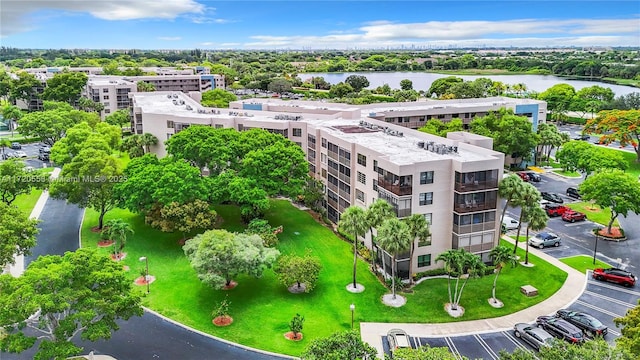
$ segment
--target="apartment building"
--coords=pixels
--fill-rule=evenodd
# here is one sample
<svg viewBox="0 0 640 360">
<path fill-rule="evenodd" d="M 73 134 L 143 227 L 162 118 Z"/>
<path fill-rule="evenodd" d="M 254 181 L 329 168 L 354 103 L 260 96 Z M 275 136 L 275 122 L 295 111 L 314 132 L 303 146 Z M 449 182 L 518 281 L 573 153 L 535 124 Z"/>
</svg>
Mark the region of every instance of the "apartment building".
<svg viewBox="0 0 640 360">
<path fill-rule="evenodd" d="M 310 174 L 325 184 L 327 217 L 336 224 L 345 208 L 355 205 L 365 208 L 380 197 L 392 205 L 399 218 L 421 213 L 431 224 L 431 238 L 416 244 L 413 268 L 409 269 L 408 253 L 401 256 L 398 262 L 399 275 L 405 278 L 414 273 L 440 267 L 434 260 L 440 253 L 453 248 L 464 248 L 489 261 L 489 251 L 499 242 L 498 180 L 502 178 L 504 155 L 492 150 L 492 139 L 464 132 L 452 133 L 444 138 L 420 132 L 392 123 L 362 115 L 368 111 L 352 105 L 315 103 L 296 104 L 288 103 L 246 103 L 256 109 L 248 109 L 239 101 L 232 106 L 244 108 L 217 109 L 203 108 L 194 100 L 180 92 L 158 92 L 154 93 L 131 93 L 133 118 L 132 124 L 137 133 L 152 133 L 161 141 L 151 149 L 160 156 L 166 155 L 163 143 L 174 134 L 193 125 L 232 128 L 242 131 L 252 128 L 260 128 L 283 135 L 298 144 L 304 151 L 310 167 Z M 391 258 L 385 253 L 386 270 L 390 273 Z M 372 248 L 371 239 L 367 236 L 365 244 Z"/>
<path fill-rule="evenodd" d="M 104 106 L 101 116 L 104 117 L 120 109 L 129 109 L 130 105 L 129 92 L 137 92 L 137 86 L 135 82 L 124 80 L 120 77 L 98 76 L 89 76 L 87 84 L 83 91 L 83 96 L 88 98 L 95 102 L 100 103 Z"/>
<path fill-rule="evenodd" d="M 174 67 L 139 67 L 143 72 L 158 75 L 183 75 L 206 74 L 210 74 L 210 70 L 208 67 L 200 66 L 195 66 L 191 67 L 178 68 Z M 29 68 L 23 70 L 32 74 L 40 73 L 47 74 L 55 74 L 63 71 L 76 72 L 81 72 L 90 75 L 103 75 L 103 67 L 70 67 L 64 66 L 62 67 L 51 67 Z M 126 67 L 119 67 L 119 70 L 123 71 L 129 69 Z"/>
<path fill-rule="evenodd" d="M 179 75 L 166 75 L 140 76 L 127 76 L 122 79 L 136 82 L 143 81 L 154 85 L 157 91 L 180 91 L 185 93 L 194 92 L 203 92 L 217 88 L 225 88 L 225 83 L 224 76 L 216 74 Z"/>
<path fill-rule="evenodd" d="M 50 77 L 46 74 L 40 73 L 33 73 L 34 77 L 40 82 L 34 89 L 32 96 L 28 100 L 18 99 L 15 101 L 15 105 L 21 109 L 30 111 L 38 111 L 43 110 L 43 101 L 41 98 L 41 94 L 43 93 L 47 83 L 47 81 Z M 13 79 L 17 79 L 19 77 L 13 73 L 8 73 Z"/>
</svg>

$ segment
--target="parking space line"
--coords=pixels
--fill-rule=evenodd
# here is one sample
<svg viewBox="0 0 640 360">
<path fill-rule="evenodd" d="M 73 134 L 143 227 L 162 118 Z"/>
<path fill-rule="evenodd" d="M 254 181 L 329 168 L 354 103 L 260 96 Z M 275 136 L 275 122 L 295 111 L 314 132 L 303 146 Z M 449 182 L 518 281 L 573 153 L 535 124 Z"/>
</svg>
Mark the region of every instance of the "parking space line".
<svg viewBox="0 0 640 360">
<path fill-rule="evenodd" d="M 633 308 L 637 305 L 632 304 L 613 298 L 603 295 L 586 290 L 584 293 L 585 294 L 591 295 L 620 305 L 629 308 Z"/>
<path fill-rule="evenodd" d="M 448 346 L 452 354 L 458 359 L 462 359 L 462 357 L 457 348 L 450 337 L 444 337 L 444 339 Z"/>
<path fill-rule="evenodd" d="M 474 334 L 473 336 L 494 360 L 498 360 L 500 358 L 499 357 L 490 347 L 478 334 Z"/>
<path fill-rule="evenodd" d="M 413 337 L 412 337 L 415 344 L 415 348 L 421 347 L 422 345 L 420 341 L 420 338 L 416 336 L 415 336 Z"/>
<path fill-rule="evenodd" d="M 640 292 L 633 291 L 628 289 L 622 288 L 618 286 L 614 286 L 604 282 L 596 281 L 591 281 L 591 280 L 587 283 L 590 284 L 596 285 L 598 286 L 607 288 L 612 289 L 623 292 L 633 295 L 640 296 Z"/>
<path fill-rule="evenodd" d="M 576 303 L 581 305 L 592 309 L 607 315 L 609 315 L 615 318 L 621 317 L 625 315 L 624 314 L 620 315 L 593 305 L 590 304 L 581 300 L 577 300 Z"/>
<path fill-rule="evenodd" d="M 508 339 L 518 347 L 519 347 L 525 350 L 529 350 L 529 349 L 517 340 L 509 333 L 505 331 L 500 332 Z"/>
</svg>

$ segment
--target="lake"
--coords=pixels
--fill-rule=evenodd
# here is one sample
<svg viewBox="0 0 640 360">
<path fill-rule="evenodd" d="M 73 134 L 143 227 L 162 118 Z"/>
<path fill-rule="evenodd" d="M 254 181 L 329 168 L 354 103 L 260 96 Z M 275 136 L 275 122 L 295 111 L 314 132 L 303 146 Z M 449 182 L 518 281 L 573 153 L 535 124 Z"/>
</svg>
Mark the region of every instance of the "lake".
<svg viewBox="0 0 640 360">
<path fill-rule="evenodd" d="M 400 89 L 400 80 L 407 79 L 412 80 L 414 89 L 427 91 L 435 80 L 443 77 L 454 76 L 464 79 L 466 81 L 474 80 L 478 78 L 488 78 L 494 81 L 498 81 L 511 85 L 522 83 L 526 85 L 528 89 L 540 92 L 544 91 L 553 86 L 560 83 L 565 83 L 574 87 L 576 91 L 582 88 L 596 85 L 610 88 L 616 96 L 625 95 L 634 92 L 640 92 L 640 88 L 605 83 L 596 81 L 572 80 L 550 75 L 455 75 L 431 73 L 419 72 L 351 72 L 349 73 L 302 73 L 298 75 L 303 81 L 312 77 L 322 77 L 331 84 L 336 84 L 344 81 L 349 75 L 361 75 L 366 76 L 370 84 L 369 89 L 373 89 L 386 83 L 393 89 Z"/>
</svg>

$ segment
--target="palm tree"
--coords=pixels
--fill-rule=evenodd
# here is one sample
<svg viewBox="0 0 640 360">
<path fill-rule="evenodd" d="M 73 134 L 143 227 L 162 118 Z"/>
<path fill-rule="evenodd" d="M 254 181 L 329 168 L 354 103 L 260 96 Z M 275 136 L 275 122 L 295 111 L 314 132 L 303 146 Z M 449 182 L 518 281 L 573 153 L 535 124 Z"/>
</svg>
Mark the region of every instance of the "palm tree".
<svg viewBox="0 0 640 360">
<path fill-rule="evenodd" d="M 495 266 L 495 276 L 492 289 L 492 296 L 491 300 L 494 304 L 498 302 L 495 294 L 496 290 L 497 280 L 504 266 L 508 264 L 513 267 L 517 266 L 517 257 L 513 254 L 511 252 L 509 248 L 505 246 L 497 246 L 491 250 L 490 255 L 492 259 Z"/>
<path fill-rule="evenodd" d="M 353 289 L 357 289 L 356 277 L 357 261 L 358 236 L 367 232 L 366 213 L 361 207 L 353 205 L 347 208 L 342 214 L 339 221 L 338 226 L 348 233 L 352 234 L 354 238 L 353 245 L 354 249 L 353 268 Z"/>
<path fill-rule="evenodd" d="M 539 231 L 544 229 L 547 225 L 548 217 L 545 211 L 540 207 L 535 204 L 532 204 L 529 209 L 527 209 L 525 221 L 527 221 L 526 239 L 527 239 L 526 245 L 525 258 L 525 264 L 528 264 L 529 246 L 528 242 L 529 234 L 529 230 Z"/>
<path fill-rule="evenodd" d="M 411 234 L 408 225 L 402 221 L 396 218 L 392 218 L 384 221 L 378 232 L 378 240 L 381 247 L 386 251 L 392 255 L 392 288 L 393 300 L 396 300 L 396 294 L 395 281 L 397 264 L 396 263 L 396 258 L 398 254 L 409 249 L 411 242 Z"/>
<path fill-rule="evenodd" d="M 418 239 L 418 241 L 425 241 L 430 235 L 429 227 L 429 223 L 422 214 L 413 214 L 408 218 L 404 219 L 409 227 L 409 230 L 411 235 L 410 256 L 409 261 L 410 283 L 413 284 L 413 277 L 411 273 L 413 270 L 413 260 L 415 245 L 415 240 Z"/>
<path fill-rule="evenodd" d="M 528 216 L 527 213 L 529 211 L 540 202 L 541 198 L 541 194 L 534 186 L 528 183 L 522 183 L 524 184 L 522 192 L 516 195 L 516 197 L 513 202 L 517 206 L 521 207 L 521 210 L 519 220 L 519 224 L 517 230 L 516 239 L 514 248 L 513 253 L 516 254 L 518 246 L 519 235 L 520 235 L 522 224 L 525 218 Z"/>
<path fill-rule="evenodd" d="M 373 234 L 373 229 L 379 227 L 386 219 L 395 218 L 396 216 L 395 212 L 392 205 L 383 199 L 377 199 L 370 205 L 366 211 L 366 221 L 369 228 L 372 244 L 371 243 L 372 252 L 375 247 L 374 235 Z M 372 261 L 372 270 L 375 270 L 375 260 L 376 256 L 372 253 L 371 257 Z M 384 270 L 384 255 L 382 259 Z"/>
<path fill-rule="evenodd" d="M 499 186 L 498 193 L 500 197 L 506 200 L 506 203 L 502 211 L 500 220 L 500 224 L 503 223 L 507 208 L 511 205 L 519 193 L 521 193 L 524 186 L 524 183 L 520 177 L 516 174 L 512 174 L 500 181 Z"/>
<path fill-rule="evenodd" d="M 482 276 L 485 267 L 479 256 L 470 253 L 461 248 L 462 249 L 451 249 L 440 254 L 436 259 L 436 261 L 443 261 L 445 271 L 448 275 L 448 290 L 449 300 L 452 310 L 458 310 L 459 303 L 465 286 L 470 277 Z M 451 277 L 456 278 L 455 289 L 452 295 L 451 286 Z M 464 278 L 462 286 L 458 290 L 459 284 L 459 279 Z"/>
<path fill-rule="evenodd" d="M 107 238 L 115 241 L 114 254 L 115 258 L 118 258 L 126 243 L 127 237 L 130 234 L 134 234 L 134 232 L 128 223 L 125 222 L 121 219 L 113 219 L 106 222 L 102 230 L 102 235 Z"/>
<path fill-rule="evenodd" d="M 144 147 L 145 151 L 145 153 L 149 153 L 150 151 L 150 146 L 152 145 L 156 145 L 158 142 L 158 138 L 153 135 L 149 133 L 145 133 L 141 135 L 140 140 L 140 144 Z"/>
</svg>

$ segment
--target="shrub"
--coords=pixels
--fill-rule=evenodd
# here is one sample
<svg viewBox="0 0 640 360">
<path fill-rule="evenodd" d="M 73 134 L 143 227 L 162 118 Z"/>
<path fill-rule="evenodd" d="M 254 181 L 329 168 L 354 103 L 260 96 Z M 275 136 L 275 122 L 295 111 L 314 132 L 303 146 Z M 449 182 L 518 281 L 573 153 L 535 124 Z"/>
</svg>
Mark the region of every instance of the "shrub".
<svg viewBox="0 0 640 360">
<path fill-rule="evenodd" d="M 404 283 L 403 283 L 401 278 L 397 277 L 395 277 L 395 288 L 396 292 L 401 291 L 408 285 Z M 385 280 L 385 282 L 386 286 L 391 290 L 393 290 L 393 282 L 391 278 L 389 278 Z"/>
<path fill-rule="evenodd" d="M 304 317 L 299 314 L 296 314 L 291 321 L 289 325 L 289 329 L 293 334 L 295 339 L 296 338 L 297 338 L 299 333 L 302 331 L 303 327 L 304 319 L 305 321 Z"/>
<path fill-rule="evenodd" d="M 229 307 L 230 303 L 228 300 L 228 294 L 219 304 L 217 308 L 212 312 L 212 316 L 215 318 L 216 317 L 221 317 L 228 316 L 229 312 Z"/>
</svg>

